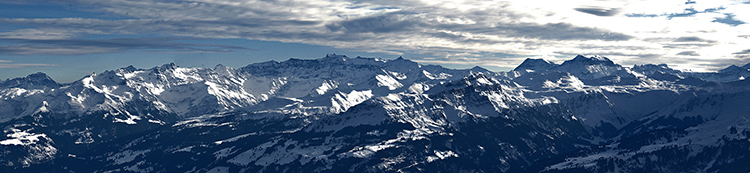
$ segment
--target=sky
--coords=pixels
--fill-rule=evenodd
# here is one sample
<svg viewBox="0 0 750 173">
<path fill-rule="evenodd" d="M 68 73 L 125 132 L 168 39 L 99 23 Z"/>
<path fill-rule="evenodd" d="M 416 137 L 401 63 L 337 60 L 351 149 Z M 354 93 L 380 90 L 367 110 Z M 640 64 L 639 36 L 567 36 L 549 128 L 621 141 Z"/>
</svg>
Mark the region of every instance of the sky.
<svg viewBox="0 0 750 173">
<path fill-rule="evenodd" d="M 314 59 L 333 53 L 354 56 L 394 59 L 400 56 L 420 63 L 441 65 L 451 68 L 468 68 L 479 66 L 495 71 L 509 71 L 527 58 L 542 58 L 559 63 L 578 54 L 604 56 L 625 67 L 640 64 L 668 64 L 672 68 L 694 71 L 715 71 L 731 65 L 744 65 L 750 61 L 750 0 L 649 0 L 525 0 L 503 1 L 452 0 L 446 1 L 406 0 L 54 0 L 0 0 L 0 79 L 22 77 L 35 72 L 44 72 L 60 83 L 75 81 L 93 72 L 98 73 L 131 65 L 140 68 L 150 68 L 172 62 L 183 67 L 201 67 L 212 68 L 218 64 L 238 68 L 253 63 L 273 60 L 282 61 L 291 58 Z"/>
</svg>

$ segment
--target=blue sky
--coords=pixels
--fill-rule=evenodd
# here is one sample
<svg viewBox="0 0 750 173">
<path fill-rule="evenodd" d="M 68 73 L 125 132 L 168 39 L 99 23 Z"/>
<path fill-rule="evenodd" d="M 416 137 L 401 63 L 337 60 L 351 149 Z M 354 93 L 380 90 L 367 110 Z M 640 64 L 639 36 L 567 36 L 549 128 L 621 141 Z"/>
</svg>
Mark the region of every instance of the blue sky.
<svg viewBox="0 0 750 173">
<path fill-rule="evenodd" d="M 513 68 L 526 58 L 542 58 L 558 62 L 572 58 L 576 54 L 603 55 L 622 65 L 667 63 L 674 68 L 696 71 L 714 71 L 733 64 L 743 65 L 750 62 L 750 32 L 750 1 L 742 0 L 683 1 L 679 0 L 646 1 L 642 0 L 581 0 L 559 1 L 546 0 L 500 1 L 340 0 L 82 0 L 0 0 L 0 79 L 19 77 L 40 71 L 51 75 L 57 82 L 71 82 L 91 73 L 133 65 L 139 68 L 149 68 L 171 62 L 187 67 L 214 67 L 217 63 L 239 68 L 251 63 L 273 60 L 282 61 L 292 57 L 309 59 L 323 57 L 328 53 L 394 59 L 400 56 L 422 63 L 442 65 L 453 68 L 469 68 L 477 65 L 496 71 L 505 71 Z"/>
</svg>

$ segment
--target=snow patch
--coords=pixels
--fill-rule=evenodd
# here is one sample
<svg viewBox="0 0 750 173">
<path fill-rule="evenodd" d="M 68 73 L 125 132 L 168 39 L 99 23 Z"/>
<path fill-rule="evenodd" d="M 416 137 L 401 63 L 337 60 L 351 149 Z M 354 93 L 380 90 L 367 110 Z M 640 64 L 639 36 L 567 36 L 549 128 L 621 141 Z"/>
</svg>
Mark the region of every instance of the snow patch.
<svg viewBox="0 0 750 173">
<path fill-rule="evenodd" d="M 349 157 L 366 158 L 371 157 L 375 153 L 381 150 L 393 147 L 395 147 L 395 145 L 391 144 L 387 144 L 381 145 L 375 144 L 377 145 L 369 145 L 362 147 L 358 146 L 347 152 L 339 155 L 341 157 Z"/>
<path fill-rule="evenodd" d="M 150 150 L 138 150 L 134 151 L 130 150 L 126 150 L 108 157 L 107 158 L 108 161 L 112 161 L 113 163 L 111 164 L 115 165 L 119 165 L 125 163 L 130 162 L 136 159 L 136 157 L 141 156 L 145 156 L 148 152 L 149 154 Z"/>
<path fill-rule="evenodd" d="M 441 160 L 450 157 L 460 157 L 454 152 L 449 150 L 445 151 L 440 151 L 434 150 L 435 156 L 428 156 L 427 159 L 428 162 L 432 162 L 437 160 Z"/>
<path fill-rule="evenodd" d="M 432 80 L 441 79 L 449 79 L 447 78 L 452 77 L 452 75 L 445 73 L 440 73 L 436 75 L 431 73 L 424 70 L 423 69 L 423 74 L 428 78 Z"/>
<path fill-rule="evenodd" d="M 402 80 L 407 79 L 407 76 L 405 74 L 397 72 L 390 72 L 389 70 L 388 74 L 389 73 L 393 76 L 397 78 L 395 79 Z"/>
<path fill-rule="evenodd" d="M 361 103 L 370 98 L 373 97 L 372 90 L 368 90 L 360 91 L 353 90 L 348 94 L 340 92 L 335 95 L 331 100 L 332 105 L 331 108 L 331 112 L 338 113 L 343 112 L 349 109 L 349 108 Z"/>
<path fill-rule="evenodd" d="M 236 136 L 231 138 L 219 141 L 213 142 L 218 145 L 229 142 L 233 142 L 239 139 L 244 138 L 248 136 L 254 135 L 258 135 L 258 133 L 254 132 L 246 134 Z"/>
<path fill-rule="evenodd" d="M 212 169 L 206 172 L 207 173 L 229 173 L 229 167 L 228 167 L 218 166 L 220 167 L 215 167 Z"/>
<path fill-rule="evenodd" d="M 227 161 L 227 162 L 238 165 L 242 166 L 246 166 L 255 161 L 259 159 L 265 153 L 267 149 L 275 145 L 279 142 L 279 139 L 275 139 L 277 140 L 267 142 L 259 145 L 256 147 L 239 154 L 233 158 Z"/>
<path fill-rule="evenodd" d="M 31 133 L 27 131 L 29 130 L 24 131 L 18 130 L 20 129 L 10 128 L 11 133 L 6 135 L 9 139 L 6 139 L 2 141 L 0 141 L 0 145 L 19 145 L 24 146 L 28 145 L 37 144 L 35 143 L 41 139 L 38 138 L 44 138 L 50 140 L 48 139 L 46 134 L 41 134 Z"/>
<path fill-rule="evenodd" d="M 385 86 L 389 88 L 389 90 L 394 90 L 399 88 L 403 86 L 401 83 L 392 77 L 387 75 L 377 75 L 376 78 L 378 81 L 378 86 Z"/>
<path fill-rule="evenodd" d="M 316 91 L 319 95 L 323 95 L 324 94 L 328 91 L 333 89 L 338 88 L 338 83 L 334 81 L 328 80 L 326 80 L 321 86 L 316 89 Z"/>
</svg>

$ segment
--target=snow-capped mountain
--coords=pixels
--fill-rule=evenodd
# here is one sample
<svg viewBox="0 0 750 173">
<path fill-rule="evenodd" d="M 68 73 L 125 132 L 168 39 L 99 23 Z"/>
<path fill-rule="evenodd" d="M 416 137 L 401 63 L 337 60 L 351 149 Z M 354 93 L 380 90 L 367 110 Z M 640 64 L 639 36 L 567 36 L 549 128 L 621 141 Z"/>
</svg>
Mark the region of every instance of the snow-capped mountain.
<svg viewBox="0 0 750 173">
<path fill-rule="evenodd" d="M 750 75 L 750 62 L 747 65 L 741 66 L 732 65 L 724 69 L 722 69 L 717 72 L 684 72 L 670 68 L 665 64 L 655 65 L 651 64 L 641 65 L 636 65 L 631 69 L 634 71 L 642 74 L 651 76 L 652 74 L 656 78 L 661 78 L 658 76 L 662 76 L 670 79 L 675 78 L 683 79 L 691 77 L 698 78 L 705 81 L 716 82 L 730 82 L 734 81 L 743 80 Z"/>
<path fill-rule="evenodd" d="M 750 170 L 745 164 L 748 135 L 746 121 L 750 109 L 743 105 L 749 97 L 750 84 L 739 76 L 746 75 L 748 67 L 733 66 L 715 73 L 691 73 L 672 69 L 665 65 L 637 65 L 631 68 L 621 66 L 605 57 L 581 55 L 559 64 L 539 59 L 528 59 L 512 71 L 495 73 L 478 67 L 465 70 L 455 70 L 432 65 L 423 65 L 404 59 L 353 58 L 332 54 L 315 60 L 295 59 L 258 63 L 235 69 L 221 65 L 211 68 L 187 68 L 169 64 L 149 69 L 139 69 L 131 66 L 90 75 L 72 83 L 58 84 L 42 73 L 0 82 L 0 124 L 6 137 L 0 140 L 0 162 L 6 170 L 46 172 L 393 172 L 461 171 L 480 172 L 566 172 L 585 171 L 608 172 L 669 172 L 679 167 L 678 172 L 733 172 Z"/>
</svg>

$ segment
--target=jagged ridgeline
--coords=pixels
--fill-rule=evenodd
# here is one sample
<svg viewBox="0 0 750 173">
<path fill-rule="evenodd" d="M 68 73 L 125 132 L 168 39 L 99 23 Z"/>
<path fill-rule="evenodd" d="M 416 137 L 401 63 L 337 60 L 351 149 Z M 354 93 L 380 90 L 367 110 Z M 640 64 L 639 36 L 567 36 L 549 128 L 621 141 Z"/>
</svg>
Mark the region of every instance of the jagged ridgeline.
<svg viewBox="0 0 750 173">
<path fill-rule="evenodd" d="M 292 59 L 281 62 L 272 61 L 253 64 L 237 69 L 220 65 L 213 68 L 187 68 L 169 64 L 149 69 L 139 69 L 132 66 L 90 75 L 71 83 L 59 84 L 42 72 L 0 82 L 0 126 L 5 137 L 0 139 L 0 172 L 746 172 L 750 171 L 750 146 L 748 124 L 750 113 L 750 82 L 743 79 L 750 75 L 750 65 L 734 66 L 712 73 L 681 72 L 664 64 L 623 67 L 605 57 L 580 55 L 559 64 L 539 59 L 528 59 L 510 72 L 494 72 L 478 67 L 463 70 L 449 69 L 433 65 L 423 65 L 404 59 L 353 58 L 332 54 L 318 60 Z"/>
</svg>

